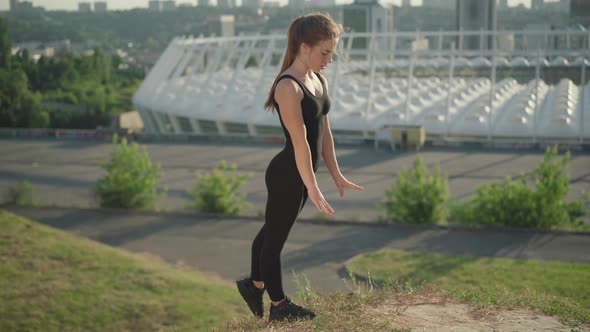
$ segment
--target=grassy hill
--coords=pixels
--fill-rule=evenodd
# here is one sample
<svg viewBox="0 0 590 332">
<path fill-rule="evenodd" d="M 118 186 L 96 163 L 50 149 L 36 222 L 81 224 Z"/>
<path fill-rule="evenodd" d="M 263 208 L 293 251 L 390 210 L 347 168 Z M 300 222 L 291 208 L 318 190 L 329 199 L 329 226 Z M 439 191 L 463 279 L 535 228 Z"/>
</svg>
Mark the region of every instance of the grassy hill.
<svg viewBox="0 0 590 332">
<path fill-rule="evenodd" d="M 558 318 L 577 331 L 588 329 L 588 265 L 554 265 L 529 262 L 456 258 L 437 255 L 379 252 L 357 257 L 349 262 L 348 269 L 358 275 L 371 271 L 371 277 L 384 282 L 379 290 L 352 279 L 350 290 L 323 296 L 313 291 L 309 281 L 300 286 L 298 294 L 292 294 L 295 301 L 313 309 L 319 315 L 313 321 L 270 323 L 252 317 L 233 286 L 222 280 L 208 278 L 199 273 L 165 263 L 157 258 L 133 254 L 50 228 L 0 209 L 0 331 L 269 331 L 400 331 L 443 329 L 533 330 L 546 329 L 569 331 Z M 446 275 L 451 285 L 436 283 L 428 284 Z M 269 298 L 265 296 L 265 313 L 268 314 Z M 415 285 L 416 280 L 422 280 L 426 285 Z M 393 275 L 396 280 L 387 280 Z"/>
<path fill-rule="evenodd" d="M 210 331 L 237 317 L 243 318 L 249 313 L 233 286 L 218 280 L 210 280 L 200 274 L 167 264 L 156 258 L 128 253 L 67 233 L 53 229 L 4 211 L 0 211 L 0 331 Z"/>
<path fill-rule="evenodd" d="M 533 309 L 548 315 L 556 316 L 569 325 L 590 325 L 590 264 L 555 262 L 547 262 L 502 258 L 484 258 L 449 256 L 440 254 L 407 252 L 398 250 L 384 249 L 355 257 L 349 261 L 348 269 L 359 276 L 369 276 L 377 282 L 397 281 L 418 284 L 423 288 L 435 289 L 455 298 L 472 303 L 478 306 L 489 307 L 497 306 Z"/>
</svg>

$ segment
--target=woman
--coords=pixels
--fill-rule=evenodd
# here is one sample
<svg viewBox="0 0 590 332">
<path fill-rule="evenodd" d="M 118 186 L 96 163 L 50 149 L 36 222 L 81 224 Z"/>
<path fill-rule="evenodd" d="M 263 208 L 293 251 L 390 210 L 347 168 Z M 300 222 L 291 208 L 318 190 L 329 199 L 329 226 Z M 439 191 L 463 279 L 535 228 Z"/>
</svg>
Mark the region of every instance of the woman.
<svg viewBox="0 0 590 332">
<path fill-rule="evenodd" d="M 291 228 L 308 197 L 319 211 L 332 215 L 334 211 L 322 194 L 318 186 L 315 175 L 318 168 L 319 157 L 322 157 L 342 197 L 345 188 L 361 190 L 364 188 L 349 181 L 341 174 L 335 156 L 334 145 L 327 114 L 330 108 L 327 81 L 319 72 L 332 62 L 332 55 L 343 30 L 342 26 L 334 22 L 328 15 L 315 13 L 300 17 L 292 22 L 288 31 L 287 48 L 281 69 L 271 89 L 265 105 L 266 110 L 276 108 L 286 139 L 286 147 L 272 159 L 267 168 L 265 178 L 268 194 L 265 216 L 265 223 L 252 243 L 251 277 L 236 281 L 239 292 L 255 316 L 263 317 L 262 295 L 266 289 L 271 300 L 269 321 L 312 318 L 316 315 L 311 311 L 293 303 L 283 292 L 281 271 L 280 254 Z"/>
</svg>

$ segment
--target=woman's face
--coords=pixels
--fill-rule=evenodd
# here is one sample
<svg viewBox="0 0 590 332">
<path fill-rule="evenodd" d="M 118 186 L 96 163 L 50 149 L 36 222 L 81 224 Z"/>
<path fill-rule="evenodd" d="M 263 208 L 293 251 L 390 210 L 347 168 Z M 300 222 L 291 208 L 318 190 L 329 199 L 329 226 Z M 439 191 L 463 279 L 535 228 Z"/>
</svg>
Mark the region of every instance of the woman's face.
<svg viewBox="0 0 590 332">
<path fill-rule="evenodd" d="M 309 47 L 307 44 L 303 43 L 301 49 L 303 57 L 304 62 L 309 66 L 311 70 L 315 72 L 319 72 L 327 67 L 332 61 L 332 56 L 335 48 L 338 43 L 338 39 L 333 40 L 327 40 L 321 41 L 313 47 Z"/>
</svg>

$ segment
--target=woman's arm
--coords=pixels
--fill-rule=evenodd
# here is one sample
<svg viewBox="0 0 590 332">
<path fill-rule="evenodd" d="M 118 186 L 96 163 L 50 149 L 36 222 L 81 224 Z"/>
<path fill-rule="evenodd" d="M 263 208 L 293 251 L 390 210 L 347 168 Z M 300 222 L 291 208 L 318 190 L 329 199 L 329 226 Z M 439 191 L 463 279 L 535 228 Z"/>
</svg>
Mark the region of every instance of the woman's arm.
<svg viewBox="0 0 590 332">
<path fill-rule="evenodd" d="M 333 179 L 335 179 L 339 176 L 341 176 L 335 153 L 334 142 L 329 123 L 328 115 L 326 114 L 324 121 L 324 128 L 322 142 L 322 157 Z M 323 75 L 319 74 L 324 84 L 326 90 L 325 93 L 328 94 L 329 92 L 328 81 Z"/>
<path fill-rule="evenodd" d="M 288 79 L 279 81 L 275 89 L 275 100 L 279 105 L 281 117 L 293 143 L 296 165 L 304 184 L 308 191 L 309 197 L 319 210 L 331 214 L 334 212 L 331 206 L 325 200 L 319 189 L 315 175 L 312 166 L 311 151 L 306 138 L 306 129 L 303 118 L 301 106 L 301 101 L 303 98 L 303 92 L 297 83 L 292 80 Z"/>
<path fill-rule="evenodd" d="M 337 162 L 334 145 L 333 138 L 330 127 L 329 122 L 328 115 L 326 115 L 324 119 L 324 129 L 322 141 L 322 157 L 333 179 L 336 180 L 337 178 L 342 176 Z"/>
<path fill-rule="evenodd" d="M 344 188 L 348 188 L 358 190 L 363 190 L 364 188 L 349 181 L 341 174 L 336 157 L 333 138 L 327 113 L 324 119 L 324 129 L 322 141 L 322 157 L 336 185 L 341 197 L 344 195 Z M 326 87 L 326 93 L 328 93 L 328 84 L 326 79 L 322 77 Z"/>
</svg>

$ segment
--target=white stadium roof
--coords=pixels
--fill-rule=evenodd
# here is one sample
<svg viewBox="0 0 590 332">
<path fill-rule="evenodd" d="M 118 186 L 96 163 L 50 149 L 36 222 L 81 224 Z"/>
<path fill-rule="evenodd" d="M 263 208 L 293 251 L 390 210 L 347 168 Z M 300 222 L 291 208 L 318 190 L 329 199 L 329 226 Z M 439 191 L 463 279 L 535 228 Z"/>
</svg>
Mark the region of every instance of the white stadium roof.
<svg viewBox="0 0 590 332">
<path fill-rule="evenodd" d="M 450 50 L 444 49 L 411 51 L 393 48 L 385 53 L 350 49 L 355 34 L 348 34 L 341 42 L 345 45 L 339 56 L 323 74 L 329 78 L 332 104 L 330 115 L 331 127 L 336 135 L 370 138 L 381 127 L 391 125 L 422 125 L 428 135 L 523 139 L 536 138 L 578 140 L 590 138 L 590 86 L 587 82 L 588 44 L 581 43 L 580 49 L 554 50 L 546 51 L 520 49 L 508 50 Z M 177 38 L 171 42 L 134 96 L 134 100 L 148 131 L 159 133 L 237 135 L 281 135 L 280 125 L 275 114 L 262 110 L 271 85 L 279 70 L 277 59 L 282 59 L 281 35 L 227 38 Z M 590 41 L 587 31 L 582 40 Z M 429 35 L 420 31 L 420 36 Z"/>
</svg>

